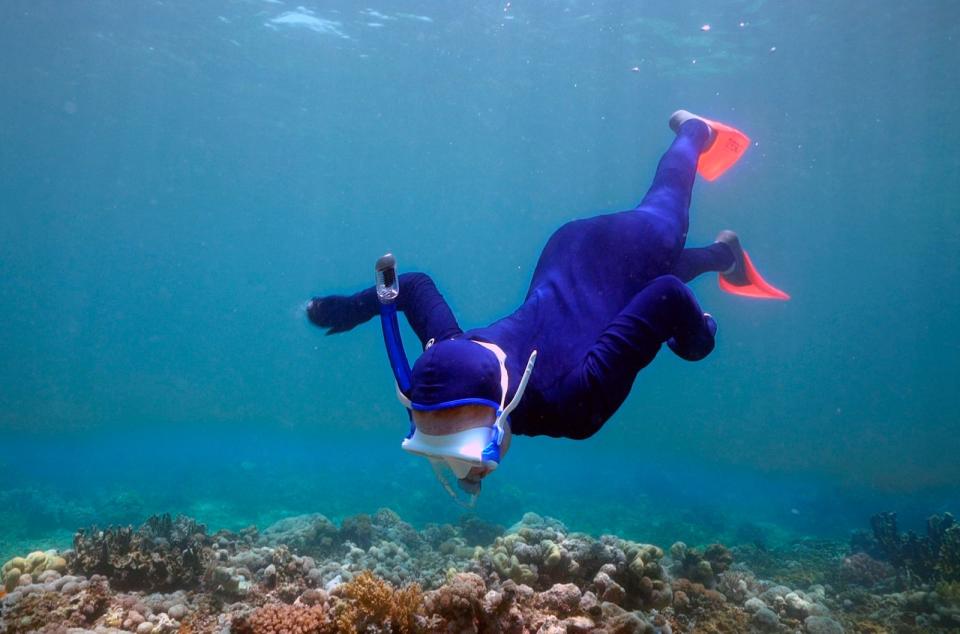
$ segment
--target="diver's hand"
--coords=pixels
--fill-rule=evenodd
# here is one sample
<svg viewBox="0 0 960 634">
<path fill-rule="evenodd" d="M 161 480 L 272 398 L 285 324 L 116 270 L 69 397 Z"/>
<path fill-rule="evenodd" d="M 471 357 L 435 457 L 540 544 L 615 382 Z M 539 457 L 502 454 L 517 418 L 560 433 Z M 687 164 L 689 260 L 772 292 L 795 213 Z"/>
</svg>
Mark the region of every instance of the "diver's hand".
<svg viewBox="0 0 960 634">
<path fill-rule="evenodd" d="M 312 323 L 319 327 L 328 329 L 326 334 L 330 335 L 345 332 L 368 320 L 373 316 L 360 295 L 346 296 L 333 295 L 322 297 L 314 297 L 306 306 L 307 316 Z"/>
</svg>

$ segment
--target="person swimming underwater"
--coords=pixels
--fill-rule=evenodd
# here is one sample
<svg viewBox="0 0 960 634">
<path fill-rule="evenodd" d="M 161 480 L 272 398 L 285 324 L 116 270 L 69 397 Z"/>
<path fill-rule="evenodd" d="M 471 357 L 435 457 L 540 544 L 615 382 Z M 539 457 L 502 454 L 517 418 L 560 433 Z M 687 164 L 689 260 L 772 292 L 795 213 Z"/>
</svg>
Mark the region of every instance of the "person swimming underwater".
<svg viewBox="0 0 960 634">
<path fill-rule="evenodd" d="M 384 337 L 396 381 L 398 397 L 408 410 L 411 429 L 401 445 L 409 452 L 427 457 L 448 493 L 458 498 L 445 473 L 452 471 L 460 488 L 475 501 L 482 479 L 498 466 L 514 434 L 584 439 L 594 435 L 625 401 L 640 370 L 650 364 L 664 343 L 682 360 L 701 360 L 713 350 L 717 324 L 702 308 L 686 283 L 705 272 L 718 272 L 722 290 L 756 298 L 789 299 L 786 294 L 762 280 L 733 231 L 722 231 L 712 245 L 685 249 L 692 189 L 697 172 L 712 181 L 736 162 L 749 145 L 749 138 L 734 129 L 680 109 L 668 121 L 677 136 L 659 162 L 652 186 L 635 209 L 567 222 L 550 237 L 539 258 L 526 298 L 518 310 L 486 327 L 463 331 L 430 277 L 420 272 L 397 275 L 393 257 L 388 254 L 376 262 L 377 285 L 349 296 L 315 296 L 305 308 L 311 322 L 332 334 L 345 332 L 380 314 Z M 402 311 L 425 349 L 410 369 L 400 341 L 396 313 Z"/>
</svg>

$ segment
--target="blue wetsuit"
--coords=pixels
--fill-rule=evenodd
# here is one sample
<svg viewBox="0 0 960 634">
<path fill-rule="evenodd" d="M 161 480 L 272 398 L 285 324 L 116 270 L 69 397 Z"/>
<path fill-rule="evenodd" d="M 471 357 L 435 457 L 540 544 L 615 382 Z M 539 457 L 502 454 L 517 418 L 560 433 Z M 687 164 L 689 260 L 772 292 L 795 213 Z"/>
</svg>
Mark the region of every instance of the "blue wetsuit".
<svg viewBox="0 0 960 634">
<path fill-rule="evenodd" d="M 699 361 L 713 349 L 716 324 L 704 314 L 685 282 L 706 271 L 724 271 L 734 264 L 731 248 L 719 242 L 702 249 L 684 249 L 688 226 L 688 211 L 698 158 L 710 135 L 708 127 L 699 120 L 687 121 L 659 163 L 653 185 L 636 209 L 568 222 L 552 235 L 540 256 L 525 302 L 512 314 L 488 326 L 464 332 L 430 278 L 422 273 L 401 274 L 398 304 L 422 343 L 460 337 L 495 343 L 506 353 L 510 382 L 507 400 L 512 398 L 531 350 L 538 350 L 538 360 L 524 396 L 510 417 L 512 433 L 582 439 L 594 434 L 625 400 L 639 371 L 651 362 L 665 341 L 682 358 Z M 316 297 L 308 307 L 309 318 L 332 333 L 346 331 L 380 313 L 375 289 L 370 288 L 351 296 Z"/>
</svg>

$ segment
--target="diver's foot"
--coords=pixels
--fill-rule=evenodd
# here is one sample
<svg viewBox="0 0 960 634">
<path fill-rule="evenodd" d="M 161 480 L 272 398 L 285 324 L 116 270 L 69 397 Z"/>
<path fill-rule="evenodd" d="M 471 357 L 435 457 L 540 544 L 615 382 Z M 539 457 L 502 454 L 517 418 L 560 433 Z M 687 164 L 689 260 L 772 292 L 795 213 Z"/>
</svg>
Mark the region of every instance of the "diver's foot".
<svg viewBox="0 0 960 634">
<path fill-rule="evenodd" d="M 747 276 L 747 269 L 744 258 L 744 252 L 736 233 L 730 230 L 723 230 L 716 237 L 715 242 L 724 244 L 730 249 L 734 261 L 730 268 L 724 271 L 720 272 L 720 276 L 729 283 L 735 286 L 747 286 L 750 282 Z"/>
<path fill-rule="evenodd" d="M 722 290 L 729 293 L 759 299 L 765 299 L 786 300 L 790 299 L 790 295 L 773 286 L 763 278 L 752 263 L 749 255 L 743 248 L 736 233 L 729 230 L 723 230 L 717 235 L 716 242 L 724 244 L 729 248 L 733 256 L 734 261 L 730 268 L 719 273 L 719 285 Z"/>
<path fill-rule="evenodd" d="M 705 147 L 709 147 L 716 137 L 716 132 L 712 126 L 710 121 L 704 118 L 682 109 L 674 112 L 669 119 L 669 127 L 676 133 L 678 133 L 683 124 L 690 120 L 695 119 L 701 121 L 706 124 L 710 132 L 709 138 Z"/>
</svg>

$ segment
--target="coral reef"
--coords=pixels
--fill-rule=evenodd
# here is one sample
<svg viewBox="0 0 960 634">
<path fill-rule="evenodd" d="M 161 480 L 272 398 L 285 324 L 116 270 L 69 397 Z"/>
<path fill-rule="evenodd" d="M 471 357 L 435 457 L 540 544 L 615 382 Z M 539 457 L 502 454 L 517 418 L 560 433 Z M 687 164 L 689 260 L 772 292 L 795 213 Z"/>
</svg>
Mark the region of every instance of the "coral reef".
<svg viewBox="0 0 960 634">
<path fill-rule="evenodd" d="M 506 531 L 471 517 L 452 525 L 429 525 L 418 531 L 389 510 L 345 519 L 339 527 L 320 514 L 288 518 L 265 528 L 211 534 L 188 518 L 155 517 L 139 528 L 80 531 L 75 552 L 39 552 L 7 563 L 10 593 L 0 597 L 0 632 L 98 632 L 260 634 L 502 632 L 506 634 L 728 632 L 830 633 L 848 631 L 947 631 L 960 626 L 960 586 L 939 563 L 950 560 L 953 524 L 937 524 L 938 556 L 931 567 L 939 583 L 899 592 L 894 586 L 895 566 L 865 552 L 847 553 L 836 542 L 800 541 L 773 552 L 751 545 L 731 551 L 719 543 L 693 547 L 676 541 L 666 554 L 660 547 L 609 535 L 593 536 L 569 531 L 561 522 L 529 513 Z M 752 563 L 761 563 L 766 579 L 758 577 Z"/>
<path fill-rule="evenodd" d="M 526 584 L 537 590 L 544 590 L 560 583 L 573 583 L 580 587 L 591 588 L 599 598 L 634 607 L 659 607 L 669 603 L 670 588 L 663 578 L 664 571 L 659 562 L 665 553 L 659 547 L 625 540 L 612 536 L 604 536 L 597 540 L 579 533 L 568 534 L 564 526 L 554 520 L 546 520 L 533 513 L 527 513 L 518 524 L 509 529 L 505 535 L 496 538 L 492 546 L 478 550 L 476 557 L 486 574 L 496 574 L 498 579 L 509 579 L 519 584 Z"/>
<path fill-rule="evenodd" d="M 399 591 L 383 580 L 376 577 L 369 571 L 363 571 L 351 581 L 338 587 L 333 595 L 341 599 L 335 610 L 335 623 L 336 631 L 351 634 L 368 631 L 374 628 L 394 634 L 410 634 L 422 628 L 421 619 L 423 597 L 420 585 L 412 584 Z"/>
<path fill-rule="evenodd" d="M 463 515 L 459 522 L 459 531 L 462 538 L 467 544 L 472 546 L 489 544 L 505 532 L 505 527 L 487 522 L 473 515 Z"/>
<path fill-rule="evenodd" d="M 295 552 L 329 552 L 338 541 L 338 528 L 322 514 L 310 514 L 283 519 L 276 522 L 263 531 L 261 540 L 268 545 L 283 544 Z"/>
<path fill-rule="evenodd" d="M 333 631 L 333 626 L 326 613 L 326 609 L 321 605 L 308 606 L 303 604 L 275 604 L 266 605 L 258 609 L 247 619 L 234 624 L 231 630 L 237 634 L 286 634 L 290 633 L 305 634 L 321 634 Z"/>
<path fill-rule="evenodd" d="M 839 578 L 845 586 L 859 586 L 865 588 L 873 588 L 891 579 L 895 574 L 894 568 L 889 564 L 875 559 L 865 552 L 858 552 L 845 557 L 842 562 L 839 573 Z"/>
<path fill-rule="evenodd" d="M 927 521 L 926 535 L 920 536 L 909 530 L 905 535 L 898 531 L 896 513 L 885 512 L 871 517 L 872 540 L 862 534 L 856 535 L 851 544 L 851 550 L 855 552 L 863 551 L 887 560 L 898 572 L 905 587 L 910 587 L 918 582 L 960 581 L 960 526 L 950 513 L 931 516 Z"/>
<path fill-rule="evenodd" d="M 135 532 L 132 527 L 120 527 L 101 530 L 94 528 L 78 531 L 74 539 L 74 555 L 70 563 L 71 572 L 87 575 L 98 574 L 108 577 L 115 588 L 127 590 L 161 591 L 198 586 L 204 574 L 212 540 L 206 534 L 205 527 L 182 515 L 173 520 L 169 515 L 152 516 Z"/>
<path fill-rule="evenodd" d="M 684 542 L 676 542 L 671 547 L 670 551 L 671 557 L 676 563 L 672 572 L 678 575 L 703 584 L 709 587 L 713 587 L 717 580 L 717 576 L 725 572 L 733 562 L 734 558 L 730 550 L 720 544 L 710 544 L 703 553 L 699 549 L 688 548 Z"/>
<path fill-rule="evenodd" d="M 0 570 L 0 579 L 3 583 L 4 592 L 10 592 L 18 585 L 20 578 L 26 575 L 30 576 L 27 582 L 32 581 L 32 577 L 40 578 L 45 571 L 54 571 L 61 574 L 66 572 L 67 561 L 54 551 L 35 551 L 24 557 L 15 557 L 6 562 Z"/>
<path fill-rule="evenodd" d="M 16 590 L 8 594 L 3 600 L 3 607 L 0 611 L 0 631 L 12 634 L 47 631 L 65 626 L 84 627 L 92 625 L 106 616 L 112 603 L 106 579 L 97 575 L 88 580 L 84 577 L 62 576 L 54 571 L 49 580 L 41 585 L 22 581 Z"/>
</svg>

